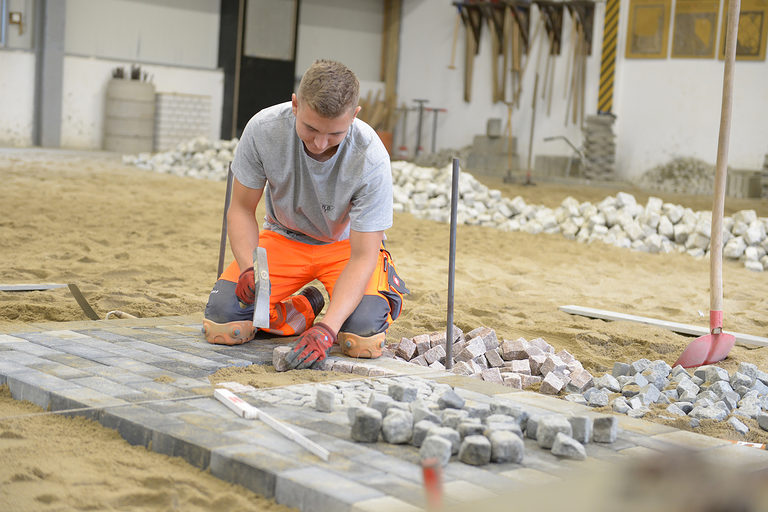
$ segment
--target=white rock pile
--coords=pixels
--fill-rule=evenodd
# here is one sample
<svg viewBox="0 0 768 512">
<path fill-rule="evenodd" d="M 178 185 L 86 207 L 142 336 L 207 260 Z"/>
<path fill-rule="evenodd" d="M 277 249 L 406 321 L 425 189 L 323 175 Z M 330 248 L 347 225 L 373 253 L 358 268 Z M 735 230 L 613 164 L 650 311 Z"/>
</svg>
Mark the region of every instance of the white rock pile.
<svg viewBox="0 0 768 512">
<path fill-rule="evenodd" d="M 692 373 L 680 366 L 673 368 L 661 360 L 640 359 L 629 364 L 619 362 L 615 363 L 612 371 L 594 379 L 592 385 L 582 392 L 569 394 L 564 398 L 577 403 L 596 406 L 611 405 L 613 411 L 639 418 L 650 412 L 652 406 L 666 406 L 662 417 L 670 419 L 678 417 L 689 417 L 693 427 L 697 427 L 701 420 L 727 421 L 741 435 L 748 433 L 750 428 L 740 420 L 747 418 L 757 420 L 760 429 L 768 431 L 768 373 L 760 370 L 752 363 L 741 362 L 733 374 L 713 364 L 696 368 Z"/>
<path fill-rule="evenodd" d="M 525 438 L 535 440 L 539 448 L 549 450 L 558 457 L 579 460 L 586 459 L 586 443 L 615 443 L 618 433 L 617 416 L 601 416 L 546 414 L 529 413 L 525 408 L 511 401 L 490 397 L 415 376 L 399 376 L 351 381 L 337 381 L 320 384 L 305 384 L 263 390 L 233 382 L 224 382 L 217 385 L 248 396 L 262 403 L 311 408 L 320 413 L 342 413 L 349 423 L 351 441 L 367 443 L 383 442 L 399 445 L 410 445 L 418 449 L 421 460 L 436 458 L 444 467 L 452 460 L 475 466 L 497 463 L 521 463 L 526 453 Z"/>
<path fill-rule="evenodd" d="M 592 386 L 593 377 L 574 356 L 565 350 L 557 351 L 541 337 L 528 341 L 523 338 L 499 341 L 493 329 L 481 326 L 465 334 L 454 326 L 454 341 L 452 348 L 453 373 L 478 378 L 517 389 L 540 385 L 539 391 L 548 394 L 557 394 L 564 390 L 580 393 Z M 418 335 L 411 338 L 402 338 L 400 342 L 387 348 L 385 355 L 434 369 L 445 369 L 446 359 L 446 331 Z"/>
<path fill-rule="evenodd" d="M 607 197 L 597 204 L 586 202 L 580 203 L 572 197 L 567 198 L 556 208 L 527 204 L 520 195 L 512 199 L 503 197 L 499 190 L 488 189 L 469 173 L 460 172 L 457 223 L 486 226 L 508 231 L 521 231 L 533 234 L 561 234 L 567 238 L 586 243 L 598 241 L 619 247 L 654 253 L 684 252 L 697 257 L 704 257 L 709 251 L 711 224 L 711 211 L 695 212 L 689 208 L 665 202 L 652 196 L 645 205 L 640 205 L 632 194 L 621 192 L 614 197 Z M 411 213 L 417 217 L 447 223 L 450 218 L 451 165 L 441 169 L 421 167 L 402 161 L 392 162 L 395 211 Z M 724 256 L 729 259 L 742 261 L 749 270 L 762 271 L 768 268 L 768 218 L 758 218 L 755 210 L 744 210 L 724 219 Z"/>
<path fill-rule="evenodd" d="M 211 141 L 204 137 L 200 137 L 180 144 L 172 151 L 154 153 L 141 153 L 137 155 L 123 155 L 123 163 L 127 165 L 133 165 L 139 168 L 152 171 L 180 176 L 185 176 L 216 181 L 223 181 L 227 179 L 228 166 L 232 159 L 238 139 Z"/>
</svg>

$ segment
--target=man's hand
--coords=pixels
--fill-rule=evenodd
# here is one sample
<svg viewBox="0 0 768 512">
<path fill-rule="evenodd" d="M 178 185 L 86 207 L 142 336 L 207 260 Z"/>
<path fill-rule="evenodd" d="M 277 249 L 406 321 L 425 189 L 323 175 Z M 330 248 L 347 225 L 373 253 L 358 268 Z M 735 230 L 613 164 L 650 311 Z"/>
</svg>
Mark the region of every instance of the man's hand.
<svg viewBox="0 0 768 512">
<path fill-rule="evenodd" d="M 251 266 L 241 273 L 238 280 L 235 291 L 236 295 L 241 302 L 247 305 L 253 304 L 255 299 L 255 283 L 254 268 Z"/>
<path fill-rule="evenodd" d="M 289 368 L 294 369 L 303 369 L 313 367 L 314 364 L 325 359 L 330 348 L 336 340 L 336 335 L 330 327 L 323 323 L 318 322 L 304 332 L 292 346 L 292 351 L 286 356 L 286 362 Z"/>
</svg>

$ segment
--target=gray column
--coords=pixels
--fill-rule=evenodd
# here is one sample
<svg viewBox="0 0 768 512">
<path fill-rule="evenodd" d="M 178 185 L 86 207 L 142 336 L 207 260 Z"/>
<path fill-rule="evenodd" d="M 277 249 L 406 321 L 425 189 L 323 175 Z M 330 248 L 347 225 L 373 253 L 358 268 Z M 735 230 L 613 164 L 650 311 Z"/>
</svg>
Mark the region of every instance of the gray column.
<svg viewBox="0 0 768 512">
<path fill-rule="evenodd" d="M 37 31 L 35 44 L 36 64 L 35 93 L 35 115 L 34 138 L 35 144 L 45 147 L 60 147 L 61 141 L 63 68 L 65 29 L 66 1 L 58 0 L 38 0 L 36 26 Z"/>
</svg>

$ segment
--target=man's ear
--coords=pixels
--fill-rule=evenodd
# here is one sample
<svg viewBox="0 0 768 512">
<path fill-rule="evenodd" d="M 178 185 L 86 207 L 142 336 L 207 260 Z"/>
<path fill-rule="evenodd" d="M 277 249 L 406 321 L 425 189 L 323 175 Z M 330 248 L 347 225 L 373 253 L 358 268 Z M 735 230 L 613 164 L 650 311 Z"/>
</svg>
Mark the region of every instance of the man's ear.
<svg viewBox="0 0 768 512">
<path fill-rule="evenodd" d="M 298 106 L 298 102 L 297 97 L 295 93 L 293 93 L 292 96 L 292 111 L 294 115 L 294 117 L 297 113 Z"/>
<path fill-rule="evenodd" d="M 357 106 L 353 114 L 353 119 L 357 117 L 358 113 L 360 112 L 362 108 L 361 106 Z"/>
</svg>

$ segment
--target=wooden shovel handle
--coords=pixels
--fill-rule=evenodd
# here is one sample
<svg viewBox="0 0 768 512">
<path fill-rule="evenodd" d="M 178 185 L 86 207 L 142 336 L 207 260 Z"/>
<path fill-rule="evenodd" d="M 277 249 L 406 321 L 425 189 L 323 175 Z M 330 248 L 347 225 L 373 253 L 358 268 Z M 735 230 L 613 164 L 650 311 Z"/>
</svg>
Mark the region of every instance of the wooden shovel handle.
<svg viewBox="0 0 768 512">
<path fill-rule="evenodd" d="M 710 303 L 712 311 L 722 311 L 723 305 L 723 289 L 722 276 L 723 238 L 722 233 L 729 143 L 733 94 L 733 77 L 738 29 L 738 24 L 740 8 L 740 0 L 730 0 L 729 4 L 726 39 L 722 102 L 715 178 L 711 230 L 710 261 Z"/>
</svg>

